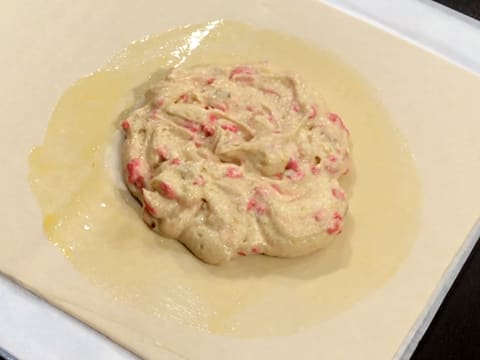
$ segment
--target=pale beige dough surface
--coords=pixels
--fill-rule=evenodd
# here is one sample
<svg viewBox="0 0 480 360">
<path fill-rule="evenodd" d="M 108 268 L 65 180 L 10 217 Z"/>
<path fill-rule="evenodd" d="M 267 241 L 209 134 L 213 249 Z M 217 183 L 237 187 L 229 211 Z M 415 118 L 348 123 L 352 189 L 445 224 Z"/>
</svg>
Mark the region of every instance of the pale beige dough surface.
<svg viewBox="0 0 480 360">
<path fill-rule="evenodd" d="M 44 227 L 49 238 L 66 256 L 83 278 L 96 284 L 93 290 L 106 298 L 105 306 L 88 316 L 89 321 L 101 317 L 150 336 L 144 339 L 167 344 L 185 340 L 190 335 L 214 340 L 218 336 L 235 342 L 298 334 L 337 317 L 387 282 L 408 254 L 415 233 L 418 210 L 418 183 L 411 158 L 378 99 L 357 73 L 334 57 L 296 39 L 232 22 L 216 22 L 174 30 L 133 45 L 117 56 L 101 71 L 81 80 L 65 93 L 53 114 L 44 144 L 33 152 L 30 159 L 32 184 L 44 214 Z M 278 67 L 286 69 L 296 68 L 300 76 L 308 80 L 316 100 L 322 93 L 327 104 L 343 116 L 352 134 L 352 172 L 340 180 L 350 201 L 344 229 L 327 248 L 309 256 L 287 259 L 264 256 L 242 257 L 221 266 L 210 266 L 197 259 L 178 242 L 158 235 L 143 224 L 141 209 L 120 181 L 116 181 L 112 174 L 118 174 L 121 168 L 109 155 L 119 152 L 112 137 L 152 85 L 165 72 L 157 70 L 177 65 L 179 70 L 202 64 L 219 65 L 257 62 L 275 58 Z M 136 346 L 129 334 L 121 339 L 127 345 Z M 188 50 L 192 42 L 199 44 L 194 51 Z M 152 350 L 147 345 L 135 351 Z M 80 307 L 87 296 L 73 298 L 81 300 Z M 378 169 L 382 169 L 382 177 L 378 178 Z M 117 319 L 117 308 L 122 314 Z"/>
<path fill-rule="evenodd" d="M 179 240 L 201 259 L 212 264 L 223 263 L 237 256 L 260 254 L 283 257 L 294 257 L 308 254 L 326 246 L 341 233 L 348 205 L 345 192 L 337 180 L 349 170 L 350 157 L 348 131 L 339 115 L 327 111 L 297 74 L 277 69 L 266 63 L 229 66 L 205 65 L 191 68 L 170 70 L 147 91 L 144 105 L 122 122 L 125 137 L 122 162 L 125 181 L 129 189 L 142 204 L 144 220 L 153 230 L 167 237 Z"/>
</svg>

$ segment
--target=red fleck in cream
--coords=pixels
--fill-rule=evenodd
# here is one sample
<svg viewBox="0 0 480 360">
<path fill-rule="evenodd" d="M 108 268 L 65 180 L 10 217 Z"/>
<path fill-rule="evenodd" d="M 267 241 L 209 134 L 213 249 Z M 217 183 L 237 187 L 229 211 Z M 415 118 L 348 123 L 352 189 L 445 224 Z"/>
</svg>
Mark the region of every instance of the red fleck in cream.
<svg viewBox="0 0 480 360">
<path fill-rule="evenodd" d="M 164 182 L 160 182 L 159 185 L 160 194 L 161 194 L 167 198 L 170 199 L 175 199 L 177 196 L 175 191 L 171 186 Z"/>
<path fill-rule="evenodd" d="M 188 94 L 185 94 L 181 95 L 177 101 L 178 102 L 187 103 L 189 102 L 189 98 Z"/>
<path fill-rule="evenodd" d="M 156 214 L 155 208 L 152 206 L 146 201 L 144 201 L 144 208 L 147 213 L 152 216 L 155 216 Z"/>
<path fill-rule="evenodd" d="M 236 133 L 239 131 L 238 127 L 234 124 L 224 124 L 220 126 L 223 129 L 231 132 Z"/>
<path fill-rule="evenodd" d="M 180 160 L 179 158 L 175 158 L 171 160 L 170 163 L 172 165 L 178 165 L 180 164 Z"/>
<path fill-rule="evenodd" d="M 186 120 L 185 120 L 183 124 L 183 128 L 184 127 L 194 133 L 196 133 L 200 131 L 201 129 L 201 125 L 192 121 Z"/>
<path fill-rule="evenodd" d="M 294 172 L 298 172 L 300 170 L 299 165 L 297 160 L 293 158 L 290 158 L 286 166 L 286 169 L 289 170 L 293 170 Z"/>
<path fill-rule="evenodd" d="M 159 108 L 163 106 L 164 102 L 164 98 L 162 97 L 155 99 L 152 105 L 153 108 Z"/>
<path fill-rule="evenodd" d="M 127 175 L 127 179 L 128 183 L 133 185 L 138 189 L 142 189 L 144 186 L 144 178 L 142 174 L 141 173 L 140 166 L 140 162 L 141 160 L 137 158 L 130 160 L 126 165 Z"/>
<path fill-rule="evenodd" d="M 341 200 L 345 200 L 345 195 L 344 191 L 336 188 L 332 188 L 332 195 L 337 199 Z"/>
<path fill-rule="evenodd" d="M 327 232 L 329 235 L 338 234 L 341 230 L 341 223 L 337 222 L 334 222 L 334 223 L 331 227 L 327 228 Z"/>
<path fill-rule="evenodd" d="M 237 75 L 251 75 L 255 72 L 254 71 L 250 66 L 243 65 L 240 65 L 231 70 L 230 77 L 230 79 L 232 79 Z"/>
<path fill-rule="evenodd" d="M 201 175 L 200 175 L 193 181 L 193 185 L 196 185 L 201 186 L 205 185 L 205 178 Z"/>
<path fill-rule="evenodd" d="M 161 148 L 157 148 L 156 151 L 159 157 L 160 161 L 164 161 L 168 159 L 169 159 L 169 154 L 168 150 L 164 147 L 159 147 Z"/>
<path fill-rule="evenodd" d="M 247 204 L 247 208 L 246 206 L 247 211 L 251 211 L 251 210 L 255 209 L 255 208 L 257 204 L 256 200 L 253 198 L 249 200 Z"/>
<path fill-rule="evenodd" d="M 213 124 L 202 124 L 201 127 L 201 129 L 205 136 L 208 137 L 212 136 L 215 134 L 216 128 Z"/>
<path fill-rule="evenodd" d="M 212 113 L 211 112 L 208 116 L 209 121 L 211 124 L 215 124 L 217 120 L 218 119 L 216 115 Z"/>
<path fill-rule="evenodd" d="M 337 210 L 333 215 L 332 225 L 331 226 L 327 228 L 327 233 L 330 235 L 337 234 L 341 233 L 343 224 L 343 215 L 341 215 Z"/>
<path fill-rule="evenodd" d="M 225 176 L 234 179 L 238 179 L 243 177 L 243 173 L 239 168 L 235 167 L 228 167 L 226 171 Z"/>
<path fill-rule="evenodd" d="M 213 107 L 214 108 L 220 110 L 224 112 L 227 112 L 228 110 L 228 105 L 224 103 L 217 103 L 212 105 Z"/>
<path fill-rule="evenodd" d="M 271 186 L 277 193 L 281 194 L 285 193 L 283 191 L 278 184 L 271 184 Z"/>
<path fill-rule="evenodd" d="M 338 124 L 338 125 L 342 130 L 346 131 L 349 136 L 350 134 L 350 133 L 348 129 L 345 125 L 342 119 L 338 114 L 332 113 L 328 113 L 328 119 L 333 123 Z"/>
<path fill-rule="evenodd" d="M 315 221 L 320 222 L 326 219 L 327 217 L 327 213 L 326 211 L 322 209 L 323 210 L 319 210 L 314 213 L 313 216 L 315 220 Z"/>
<path fill-rule="evenodd" d="M 316 165 L 312 165 L 311 167 L 311 171 L 313 175 L 318 175 L 321 173 L 321 169 L 320 166 Z"/>
</svg>

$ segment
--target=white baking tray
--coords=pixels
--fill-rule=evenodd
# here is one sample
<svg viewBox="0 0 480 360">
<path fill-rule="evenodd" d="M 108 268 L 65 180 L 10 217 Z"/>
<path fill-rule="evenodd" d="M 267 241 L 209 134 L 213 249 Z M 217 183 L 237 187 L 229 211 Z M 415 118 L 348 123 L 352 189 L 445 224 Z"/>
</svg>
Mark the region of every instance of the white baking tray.
<svg viewBox="0 0 480 360">
<path fill-rule="evenodd" d="M 0 346 L 15 356 L 25 360 L 42 358 L 55 359 L 131 359 L 135 356 L 113 343 L 103 336 L 33 295 L 6 278 L 0 277 Z M 325 2 L 349 14 L 439 55 L 460 66 L 476 73 L 480 73 L 480 23 L 467 17 L 429 1 L 411 0 L 392 0 L 387 2 L 382 0 L 325 0 Z M 396 358 L 402 359 L 410 357 L 433 316 L 480 235 L 480 224 L 477 224 L 443 277 L 424 312 L 416 322 L 398 350 Z"/>
</svg>

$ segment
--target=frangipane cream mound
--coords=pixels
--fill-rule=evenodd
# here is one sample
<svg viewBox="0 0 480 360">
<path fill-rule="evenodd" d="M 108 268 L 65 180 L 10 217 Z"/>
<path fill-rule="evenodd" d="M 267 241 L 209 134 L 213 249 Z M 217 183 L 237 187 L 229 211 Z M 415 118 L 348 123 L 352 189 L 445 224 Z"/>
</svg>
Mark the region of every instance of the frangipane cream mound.
<svg viewBox="0 0 480 360">
<path fill-rule="evenodd" d="M 339 115 L 328 111 L 320 99 L 316 98 L 295 73 L 278 70 L 266 63 L 232 66 L 200 66 L 172 69 L 146 92 L 144 105 L 132 113 L 122 124 L 125 135 L 122 150 L 124 177 L 129 190 L 142 203 L 145 223 L 161 235 L 180 241 L 198 257 L 208 263 L 221 264 L 239 255 L 262 254 L 280 257 L 294 257 L 311 253 L 326 246 L 341 232 L 348 204 L 345 192 L 337 180 L 349 170 L 349 132 Z"/>
</svg>

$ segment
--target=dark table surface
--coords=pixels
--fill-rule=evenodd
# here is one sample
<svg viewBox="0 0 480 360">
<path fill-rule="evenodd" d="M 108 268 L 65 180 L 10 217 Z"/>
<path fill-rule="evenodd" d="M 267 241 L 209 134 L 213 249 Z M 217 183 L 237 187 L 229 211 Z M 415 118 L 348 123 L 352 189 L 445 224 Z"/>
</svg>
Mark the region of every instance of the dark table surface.
<svg viewBox="0 0 480 360">
<path fill-rule="evenodd" d="M 412 358 L 414 360 L 480 360 L 480 241 L 475 247 L 446 297 L 427 331 L 418 346 Z M 476 19 L 480 21 L 480 0 L 436 0 L 434 1 Z M 4 359 L 0 351 L 0 360 Z"/>
<path fill-rule="evenodd" d="M 476 19 L 480 20 L 480 0 L 433 0 L 436 2 L 460 12 Z"/>
</svg>

